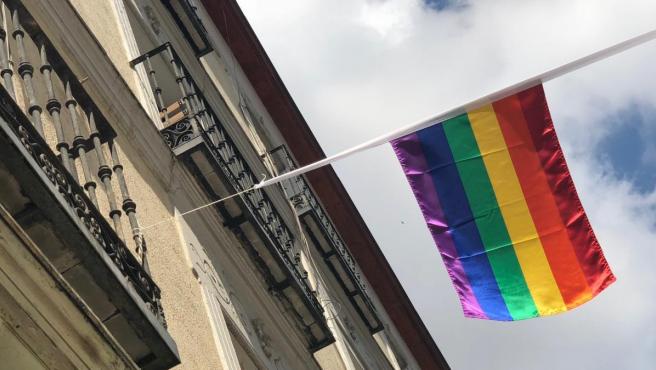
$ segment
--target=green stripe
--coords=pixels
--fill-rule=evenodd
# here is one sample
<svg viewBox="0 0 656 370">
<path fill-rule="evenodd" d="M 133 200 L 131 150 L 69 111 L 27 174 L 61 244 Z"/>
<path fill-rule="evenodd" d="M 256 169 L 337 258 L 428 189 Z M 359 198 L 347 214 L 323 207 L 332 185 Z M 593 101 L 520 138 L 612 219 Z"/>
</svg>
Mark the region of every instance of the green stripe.
<svg viewBox="0 0 656 370">
<path fill-rule="evenodd" d="M 515 320 L 537 316 L 538 312 L 530 293 L 516 255 L 483 160 L 480 153 L 468 116 L 465 114 L 449 120 L 443 123 L 445 133 L 464 187 L 478 229 L 499 287 L 511 315 Z"/>
</svg>

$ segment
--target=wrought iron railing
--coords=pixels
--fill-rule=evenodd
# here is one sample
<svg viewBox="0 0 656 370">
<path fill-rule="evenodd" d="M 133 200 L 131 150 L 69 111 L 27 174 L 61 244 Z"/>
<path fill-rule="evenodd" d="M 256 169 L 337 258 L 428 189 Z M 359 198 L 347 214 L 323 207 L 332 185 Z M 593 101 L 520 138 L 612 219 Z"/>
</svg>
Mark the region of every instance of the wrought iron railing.
<svg viewBox="0 0 656 370">
<path fill-rule="evenodd" d="M 377 316 L 376 310 L 367 292 L 367 288 L 362 278 L 355 261 L 339 233 L 313 191 L 304 175 L 300 175 L 284 182 L 283 186 L 287 187 L 287 194 L 299 212 L 310 212 L 318 222 L 323 235 L 328 241 L 332 250 L 328 253 L 321 252 L 325 258 L 335 255 L 342 267 L 349 277 L 355 288 L 353 291 L 345 291 L 350 299 L 356 295 L 360 295 L 364 303 L 369 310 L 373 323 L 366 319 L 365 320 L 370 329 L 375 332 L 383 328 Z M 281 145 L 270 152 L 273 157 L 280 153 L 283 163 L 280 169 L 284 172 L 293 170 L 298 167 L 285 145 Z M 362 315 L 361 309 L 358 305 L 356 309 Z"/>
<path fill-rule="evenodd" d="M 132 61 L 133 66 L 143 63 L 150 77 L 151 86 L 165 127 L 161 132 L 167 143 L 174 150 L 201 136 L 203 141 L 220 167 L 223 174 L 235 192 L 250 189 L 259 178 L 240 151 L 186 69 L 170 44 L 166 43 Z M 289 274 L 297 282 L 296 286 L 306 302 L 310 304 L 315 312 L 324 312 L 307 281 L 307 272 L 303 271 L 294 251 L 294 239 L 292 231 L 285 222 L 281 214 L 265 191 L 257 189 L 244 194 L 244 203 L 275 249 L 275 254 L 284 265 Z M 185 118 L 175 123 L 170 122 L 168 108 L 172 102 L 163 98 L 163 91 L 159 84 L 159 74 L 153 67 L 152 59 L 156 56 L 163 56 L 168 62 L 176 81 L 180 94 L 177 98 L 184 105 L 186 113 Z"/>
<path fill-rule="evenodd" d="M 115 140 L 116 134 L 100 111 L 86 93 L 73 73 L 20 1 L 7 0 L 0 2 L 1 15 L 9 15 L 0 21 L 0 75 L 3 85 L 0 94 L 4 116 L 10 118 L 12 134 L 16 135 L 68 204 L 76 213 L 82 222 L 150 309 L 165 326 L 165 321 L 160 301 L 160 291 L 149 275 L 145 240 L 140 232 L 136 212 L 136 204 L 129 194 L 124 172 Z M 129 250 L 125 244 L 121 218 L 123 211 L 128 217 L 139 261 Z M 118 182 L 122 202 L 120 210 L 114 191 L 114 181 Z M 20 83 L 15 84 L 14 72 L 18 73 Z M 100 189 L 94 180 L 97 176 L 101 183 Z M 103 208 L 107 210 L 106 217 L 98 210 Z M 105 193 L 102 201 L 97 192 Z M 4 25 L 8 25 L 9 31 L 4 29 Z M 45 105 L 47 115 L 42 111 Z M 55 148 L 60 155 L 54 154 Z"/>
<path fill-rule="evenodd" d="M 153 313 L 165 324 L 163 312 L 160 302 L 160 290 L 135 257 L 131 253 L 106 220 L 98 211 L 85 191 L 52 151 L 38 131 L 12 99 L 8 91 L 3 86 L 0 90 L 0 114 L 6 121 L 11 132 L 6 132 L 6 134 L 15 136 L 27 151 L 35 162 L 50 181 L 54 191 L 61 195 L 66 201 L 66 206 L 70 207 L 93 237 L 102 247 L 114 264 L 128 280 Z"/>
</svg>

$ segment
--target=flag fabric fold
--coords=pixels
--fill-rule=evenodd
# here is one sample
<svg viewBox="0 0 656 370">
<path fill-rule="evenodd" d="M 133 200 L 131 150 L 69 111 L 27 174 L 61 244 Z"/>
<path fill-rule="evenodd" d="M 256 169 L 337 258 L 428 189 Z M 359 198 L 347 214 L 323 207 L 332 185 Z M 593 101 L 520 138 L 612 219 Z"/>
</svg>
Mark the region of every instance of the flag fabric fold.
<svg viewBox="0 0 656 370">
<path fill-rule="evenodd" d="M 556 314 L 577 307 L 593 298 L 615 280 L 605 259 L 576 192 L 553 126 L 542 85 L 532 88 L 395 140 L 391 142 L 446 266 L 467 317 L 508 321 Z"/>
</svg>

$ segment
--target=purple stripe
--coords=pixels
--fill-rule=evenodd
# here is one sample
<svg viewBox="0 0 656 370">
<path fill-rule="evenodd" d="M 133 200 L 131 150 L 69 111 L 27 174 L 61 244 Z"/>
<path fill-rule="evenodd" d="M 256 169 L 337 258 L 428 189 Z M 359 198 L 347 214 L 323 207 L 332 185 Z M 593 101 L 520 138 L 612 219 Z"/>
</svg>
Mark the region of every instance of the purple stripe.
<svg viewBox="0 0 656 370">
<path fill-rule="evenodd" d="M 400 162 L 434 240 L 437 245 L 450 277 L 459 296 L 463 311 L 467 317 L 487 318 L 474 294 L 459 257 L 449 230 L 436 189 L 431 176 L 427 176 L 428 166 L 417 134 L 414 133 L 390 142 Z"/>
</svg>

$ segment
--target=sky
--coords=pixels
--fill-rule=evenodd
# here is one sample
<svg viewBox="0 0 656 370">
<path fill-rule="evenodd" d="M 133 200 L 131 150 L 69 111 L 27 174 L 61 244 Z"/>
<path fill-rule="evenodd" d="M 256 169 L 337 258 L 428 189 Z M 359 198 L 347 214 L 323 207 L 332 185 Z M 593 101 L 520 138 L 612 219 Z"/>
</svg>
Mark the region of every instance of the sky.
<svg viewBox="0 0 656 370">
<path fill-rule="evenodd" d="M 652 369 L 656 360 L 656 103 L 656 40 L 549 82 L 544 86 L 554 122 L 578 192 L 617 281 L 592 301 L 572 311 L 557 316 L 507 323 L 464 318 L 455 292 L 405 178 L 389 144 L 337 162 L 334 167 L 434 339 L 453 369 Z M 656 27 L 656 2 L 652 0 L 292 0 L 238 0 L 240 4 L 303 115 L 328 155 L 466 102 Z"/>
</svg>

